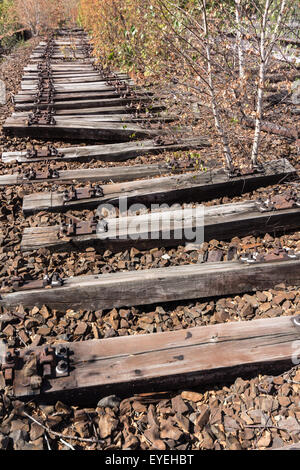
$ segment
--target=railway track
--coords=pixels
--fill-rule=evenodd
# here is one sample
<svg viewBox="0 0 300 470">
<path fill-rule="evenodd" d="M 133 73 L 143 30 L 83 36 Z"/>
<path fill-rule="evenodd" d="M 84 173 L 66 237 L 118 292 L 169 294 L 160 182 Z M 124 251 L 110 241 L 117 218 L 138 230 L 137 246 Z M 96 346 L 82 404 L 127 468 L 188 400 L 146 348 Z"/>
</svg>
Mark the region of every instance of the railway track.
<svg viewBox="0 0 300 470">
<path fill-rule="evenodd" d="M 135 85 L 129 77 L 123 74 L 105 70 L 90 57 L 91 49 L 86 36 L 82 35 L 81 39 L 57 41 L 51 36 L 47 42 L 41 42 L 31 56 L 31 64 L 26 68 L 21 85 L 21 90 L 14 98 L 16 111 L 11 117 L 7 119 L 3 127 L 4 131 L 13 135 L 36 137 L 50 139 L 54 138 L 96 140 L 106 142 L 124 142 L 139 138 L 154 137 L 164 133 L 159 127 L 161 122 L 175 120 L 171 117 L 165 116 L 156 113 L 164 109 L 164 105 L 153 96 Z"/>
<path fill-rule="evenodd" d="M 221 168 L 200 168 L 189 158 L 142 165 L 130 165 L 130 160 L 137 156 L 203 149 L 211 145 L 206 136 L 196 137 L 175 128 L 176 117 L 168 115 L 162 102 L 150 91 L 137 86 L 126 74 L 103 69 L 91 56 L 87 35 L 79 31 L 57 33 L 39 44 L 25 69 L 20 91 L 14 98 L 15 110 L 2 127 L 9 135 L 43 139 L 48 146 L 20 152 L 2 152 L 2 164 L 17 165 L 14 173 L 0 175 L 0 187 L 7 188 L 23 185 L 23 215 L 37 217 L 34 225 L 25 227 L 20 245 L 23 255 L 32 252 L 39 256 L 45 249 L 54 252 L 75 252 L 93 249 L 98 253 L 108 250 L 115 252 L 133 249 L 148 250 L 159 247 L 174 247 L 191 243 L 198 254 L 196 262 L 187 265 L 136 270 L 121 269 L 116 273 L 103 270 L 102 274 L 64 277 L 52 267 L 42 277 L 10 276 L 0 291 L 0 307 L 17 315 L 18 306 L 30 309 L 50 309 L 61 312 L 94 311 L 102 313 L 107 310 L 194 300 L 240 295 L 272 289 L 284 282 L 291 286 L 300 286 L 300 260 L 298 251 L 277 244 L 273 249 L 238 250 L 234 243 L 226 250 L 214 249 L 199 253 L 199 245 L 212 240 L 230 240 L 236 237 L 276 234 L 300 230 L 300 197 L 298 188 L 283 191 L 282 183 L 290 183 L 298 172 L 287 159 L 266 162 L 256 169 L 244 168 L 229 172 Z M 165 391 L 233 380 L 241 375 L 288 371 L 292 366 L 293 345 L 300 339 L 300 320 L 297 310 L 294 315 L 242 322 L 204 326 L 183 330 L 139 336 L 132 335 L 95 341 L 68 342 L 59 340 L 42 346 L 36 344 L 20 349 L 8 346 L 2 360 L 2 373 L 6 386 L 12 388 L 15 397 L 27 402 L 32 399 L 47 403 L 62 400 L 69 403 L 94 403 L 96 398 L 106 395 Z M 252 200 L 205 207 L 197 203 L 218 198 L 239 196 L 258 189 L 264 191 L 263 196 Z M 103 217 L 101 210 L 105 205 L 119 208 L 125 200 L 130 204 L 143 204 L 146 212 Z M 39 217 L 52 212 L 61 214 L 62 224 L 38 224 Z M 97 160 L 108 162 L 129 161 L 129 166 L 90 168 L 89 163 Z M 88 146 L 56 146 L 56 139 L 89 142 Z M 62 162 L 80 162 L 87 167 L 63 170 L 55 168 Z M 189 207 L 160 207 L 154 211 L 152 204 L 191 203 Z M 189 236 L 201 233 L 201 240 L 198 244 Z M 276 194 L 267 187 L 276 184 L 281 188 Z M 40 192 L 32 192 L 37 184 Z"/>
</svg>

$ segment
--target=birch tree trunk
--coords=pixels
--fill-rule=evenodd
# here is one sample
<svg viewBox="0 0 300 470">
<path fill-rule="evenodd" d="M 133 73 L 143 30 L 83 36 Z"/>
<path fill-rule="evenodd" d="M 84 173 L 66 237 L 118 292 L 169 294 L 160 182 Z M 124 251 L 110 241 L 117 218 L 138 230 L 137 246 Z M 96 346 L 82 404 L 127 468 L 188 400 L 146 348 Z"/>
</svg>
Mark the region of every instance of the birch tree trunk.
<svg viewBox="0 0 300 470">
<path fill-rule="evenodd" d="M 215 92 L 213 80 L 213 74 L 212 67 L 210 46 L 209 39 L 209 32 L 206 11 L 206 0 L 202 0 L 203 12 L 203 25 L 204 33 L 206 40 L 205 51 L 206 49 L 207 67 L 208 77 L 209 91 L 211 99 L 211 105 L 215 123 L 215 126 L 221 138 L 222 142 L 224 155 L 226 160 L 227 169 L 232 172 L 234 168 L 233 166 L 232 159 L 228 138 L 222 126 L 219 113 Z"/>
<path fill-rule="evenodd" d="M 274 0 L 266 0 L 262 21 L 260 41 L 260 55 L 259 78 L 257 95 L 256 112 L 255 129 L 251 159 L 252 167 L 257 167 L 257 162 L 260 139 L 262 115 L 263 97 L 265 82 L 266 69 L 276 41 L 278 32 L 281 26 L 284 10 L 286 6 L 286 0 L 282 1 L 276 24 L 268 46 L 266 44 L 268 17 L 271 5 Z"/>
<path fill-rule="evenodd" d="M 242 47 L 242 36 L 241 5 L 241 0 L 235 0 L 235 12 L 237 28 L 237 47 L 238 51 L 239 71 L 239 76 L 242 81 L 245 77 L 244 60 L 244 55 Z"/>
</svg>

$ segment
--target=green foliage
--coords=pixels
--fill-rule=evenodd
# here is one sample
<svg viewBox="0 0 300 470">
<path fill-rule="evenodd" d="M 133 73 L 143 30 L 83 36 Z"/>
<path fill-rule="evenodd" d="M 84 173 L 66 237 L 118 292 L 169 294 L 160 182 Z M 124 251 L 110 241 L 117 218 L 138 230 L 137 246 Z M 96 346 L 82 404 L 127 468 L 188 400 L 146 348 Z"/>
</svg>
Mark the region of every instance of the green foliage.
<svg viewBox="0 0 300 470">
<path fill-rule="evenodd" d="M 16 21 L 13 8 L 14 4 L 14 0 L 3 0 L 1 1 L 0 2 L 0 35 L 4 35 L 4 34 L 13 30 L 16 23 Z"/>
</svg>

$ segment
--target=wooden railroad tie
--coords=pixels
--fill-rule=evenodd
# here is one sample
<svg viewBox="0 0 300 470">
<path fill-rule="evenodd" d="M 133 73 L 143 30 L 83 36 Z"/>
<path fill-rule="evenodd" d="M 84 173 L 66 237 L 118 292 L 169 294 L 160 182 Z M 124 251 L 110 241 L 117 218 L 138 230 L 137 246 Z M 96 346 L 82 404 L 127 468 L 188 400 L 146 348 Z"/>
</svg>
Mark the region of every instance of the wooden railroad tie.
<svg viewBox="0 0 300 470">
<path fill-rule="evenodd" d="M 2 364 L 2 372 L 8 385 L 12 385 L 14 397 L 28 402 L 32 399 L 50 404 L 59 400 L 65 403 L 93 404 L 102 396 L 113 394 L 123 397 L 137 393 L 184 389 L 198 385 L 223 383 L 232 381 L 237 377 L 247 378 L 251 374 L 284 372 L 294 366 L 297 353 L 295 346 L 300 340 L 300 317 L 296 316 L 265 319 L 204 326 L 178 331 L 67 343 L 16 350 L 8 350 Z"/>
<path fill-rule="evenodd" d="M 190 171 L 195 170 L 195 161 L 182 159 L 178 161 L 179 165 L 175 167 L 167 163 L 144 165 L 138 165 L 90 169 L 68 170 L 57 170 L 53 167 L 48 165 L 44 171 L 37 171 L 33 168 L 27 169 L 11 175 L 9 174 L 0 175 L 0 186 L 31 184 L 42 182 L 55 182 L 55 184 L 63 184 L 86 183 L 103 182 L 101 183 L 116 182 L 122 182 L 151 177 L 160 176 L 169 173 L 179 173 L 183 171 Z"/>
<path fill-rule="evenodd" d="M 131 91 L 135 93 L 133 97 L 130 93 L 132 92 L 123 93 L 117 92 L 114 87 L 109 87 L 104 91 L 92 91 L 73 94 L 67 93 L 61 93 L 57 95 L 53 105 L 56 110 L 62 110 L 87 108 L 88 106 L 91 108 L 95 108 L 99 107 L 98 101 L 103 105 L 109 99 L 126 99 L 131 100 L 135 98 L 143 102 L 150 101 L 151 104 L 155 98 L 150 92 L 145 93 L 144 90 L 135 89 Z M 20 92 L 14 96 L 15 109 L 18 111 L 31 111 L 34 104 L 34 93 L 31 94 L 27 92 Z"/>
<path fill-rule="evenodd" d="M 262 201 L 250 201 L 239 203 L 208 207 L 198 205 L 192 208 L 171 208 L 148 214 L 115 218 L 111 217 L 106 221 L 106 228 L 104 232 L 102 219 L 94 225 L 93 230 L 80 230 L 81 226 L 87 223 L 80 220 L 74 220 L 68 217 L 66 224 L 74 228 L 71 232 L 63 231 L 63 225 L 25 228 L 21 244 L 21 250 L 25 252 L 45 248 L 55 251 L 63 251 L 75 249 L 84 249 L 89 246 L 93 246 L 99 251 L 108 249 L 114 252 L 133 247 L 141 249 L 150 249 L 159 245 L 167 247 L 192 242 L 191 237 L 201 236 L 201 242 L 213 239 L 224 240 L 247 235 L 254 235 L 300 229 L 300 197 L 289 198 L 289 194 L 278 195 L 279 201 L 279 206 L 268 205 L 272 198 Z"/>
<path fill-rule="evenodd" d="M 298 285 L 300 281 L 300 261 L 298 256 L 294 259 L 280 255 L 276 256 L 271 254 L 269 258 L 276 261 L 260 261 L 260 257 L 255 260 L 249 257 L 249 263 L 238 261 L 205 263 L 172 267 L 148 269 L 137 271 L 123 272 L 75 277 L 65 279 L 55 278 L 55 282 L 45 283 L 45 280 L 27 281 L 23 283 L 19 280 L 12 282 L 16 292 L 1 293 L 0 306 L 8 308 L 22 304 L 25 308 L 45 305 L 63 312 L 67 309 L 86 309 L 90 310 L 109 309 L 116 307 L 143 305 L 188 299 L 199 299 L 211 296 L 225 296 L 269 289 L 284 281 L 287 285 Z"/>
<path fill-rule="evenodd" d="M 150 179 L 124 183 L 103 185 L 103 196 L 92 196 L 85 198 L 76 196 L 76 187 L 69 198 L 65 192 L 45 192 L 26 195 L 23 200 L 23 213 L 28 215 L 42 211 L 57 212 L 63 212 L 73 209 L 89 209 L 96 208 L 100 205 L 107 203 L 117 206 L 124 203 L 128 204 L 139 203 L 147 205 L 154 203 L 193 202 L 209 200 L 222 196 L 239 195 L 262 186 L 266 186 L 283 180 L 294 173 L 294 169 L 286 159 L 265 163 L 263 172 L 230 177 L 224 169 L 212 170 L 205 172 L 191 172 L 187 174 Z"/>
<path fill-rule="evenodd" d="M 160 135 L 165 135 L 169 132 L 166 130 L 144 128 L 137 124 L 129 122 L 124 122 L 120 123 L 116 122 L 96 122 L 88 123 L 79 121 L 59 122 L 55 125 L 47 124 L 28 126 L 21 122 L 11 122 L 9 118 L 3 126 L 4 131 L 19 137 L 27 137 L 45 139 L 57 139 L 84 140 L 110 142 L 128 142 L 139 139 L 146 138 L 153 138 Z"/>
<path fill-rule="evenodd" d="M 85 40 L 79 41 L 75 45 L 62 42 L 63 46 L 56 43 L 52 34 L 46 42 L 40 43 L 31 56 L 31 63 L 26 67 L 25 72 L 21 85 L 21 90 L 15 98 L 15 109 L 24 113 L 15 113 L 7 119 L 3 127 L 4 132 L 21 137 L 25 136 L 49 139 L 71 139 L 98 140 L 105 142 L 128 142 L 132 140 L 152 137 L 166 134 L 155 124 L 175 120 L 170 116 L 153 116 L 154 112 L 164 110 L 165 106 L 148 93 L 137 87 L 127 74 L 105 70 L 90 57 L 91 47 Z"/>
<path fill-rule="evenodd" d="M 212 144 L 205 137 L 183 138 L 171 136 L 167 136 L 157 139 L 145 140 L 138 142 L 134 142 L 100 145 L 94 145 L 79 147 L 58 148 L 55 152 L 48 152 L 46 158 L 48 161 L 55 160 L 61 160 L 62 156 L 64 161 L 87 161 L 94 159 L 113 162 L 116 161 L 123 161 L 135 158 L 144 155 L 161 153 L 165 151 L 194 150 L 208 147 Z M 35 156 L 29 150 L 18 152 L 2 152 L 2 162 L 7 163 L 15 161 L 21 163 L 36 162 L 45 160 L 45 155 L 41 155 L 39 150 Z M 292 168 L 288 163 L 287 172 Z"/>
</svg>

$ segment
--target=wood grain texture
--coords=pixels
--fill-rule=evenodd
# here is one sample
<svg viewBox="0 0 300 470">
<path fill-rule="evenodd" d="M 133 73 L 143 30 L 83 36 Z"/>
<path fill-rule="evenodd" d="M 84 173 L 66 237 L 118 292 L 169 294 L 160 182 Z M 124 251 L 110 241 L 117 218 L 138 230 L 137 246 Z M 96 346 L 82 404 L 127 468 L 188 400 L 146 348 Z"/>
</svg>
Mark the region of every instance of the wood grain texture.
<svg viewBox="0 0 300 470">
<path fill-rule="evenodd" d="M 90 106 L 91 100 L 81 100 L 75 104 L 78 106 L 74 108 L 71 107 L 73 101 L 69 102 L 64 102 L 64 108 L 60 108 L 59 104 L 62 104 L 59 97 L 58 101 L 53 104 L 55 104 L 54 108 L 56 108 L 56 116 L 64 115 L 77 114 L 87 114 L 87 109 L 90 109 L 89 113 L 94 114 L 99 113 L 99 110 L 105 108 L 111 108 L 123 106 L 130 103 L 140 103 L 145 105 L 150 103 L 150 108 L 151 106 L 150 99 L 147 97 L 143 97 L 135 99 L 117 97 L 113 98 L 114 94 L 110 94 L 112 95 L 107 99 L 99 99 L 100 95 L 96 96 L 95 98 L 97 101 L 95 106 Z M 31 100 L 25 105 L 25 104 L 16 103 L 16 110 L 21 111 L 13 115 L 15 118 L 20 117 L 27 117 L 29 113 L 25 111 L 32 111 L 34 104 Z M 70 96 L 70 100 L 74 100 L 74 95 Z M 157 110 L 163 108 L 157 106 L 155 109 Z M 128 108 L 124 108 L 127 113 L 129 112 Z M 88 95 L 84 95 L 85 97 Z"/>
<path fill-rule="evenodd" d="M 192 242 L 191 236 L 203 235 L 203 241 L 208 241 L 212 239 L 223 240 L 249 235 L 257 235 L 269 232 L 273 233 L 300 228 L 300 208 L 264 213 L 259 212 L 254 201 L 210 207 L 199 206 L 189 209 L 173 209 L 137 216 L 114 218 L 108 218 L 108 231 L 104 233 L 98 233 L 87 235 L 81 235 L 61 238 L 60 233 L 60 226 L 51 226 L 25 228 L 21 243 L 21 250 L 26 252 L 45 248 L 55 251 L 64 251 L 76 249 L 84 249 L 89 246 L 93 246 L 99 251 L 107 250 L 118 251 L 133 247 L 140 249 L 148 249 L 158 246 L 172 246 Z"/>
<path fill-rule="evenodd" d="M 186 202 L 198 202 L 222 196 L 238 195 L 258 187 L 271 184 L 277 181 L 281 181 L 294 172 L 293 167 L 285 160 L 267 163 L 265 173 L 254 174 L 230 179 L 224 169 L 212 170 L 203 173 L 195 172 L 174 176 L 170 176 L 125 183 L 107 185 L 103 186 L 104 197 L 64 202 L 63 193 L 55 192 L 36 193 L 25 196 L 23 200 L 23 213 L 28 215 L 42 211 L 55 211 L 62 212 L 71 209 L 90 209 L 106 203 L 114 205 L 140 203 L 148 205 L 160 203 Z"/>
<path fill-rule="evenodd" d="M 56 99 L 53 105 L 56 110 L 62 109 L 66 109 L 71 106 L 80 108 L 88 106 L 85 104 L 77 103 L 85 100 L 90 102 L 90 107 L 99 107 L 97 100 L 102 100 L 112 98 L 119 98 L 121 97 L 120 93 L 116 92 L 114 88 L 112 87 L 104 91 L 92 91 L 74 94 L 70 93 L 61 93 L 56 96 Z M 34 93 L 25 92 L 20 92 L 14 96 L 15 105 L 16 109 L 22 111 L 22 110 L 27 111 L 31 110 L 34 102 Z M 141 97 L 141 99 L 149 97 L 151 98 L 151 94 L 147 92 L 147 94 L 137 90 L 137 98 Z M 69 105 L 68 102 L 69 101 L 73 102 L 73 104 Z"/>
<path fill-rule="evenodd" d="M 110 122 L 95 122 L 89 123 L 78 121 L 69 121 L 58 122 L 55 126 L 47 125 L 37 125 L 27 126 L 24 122 L 12 121 L 9 117 L 3 126 L 4 131 L 19 137 L 30 137 L 34 138 L 55 140 L 60 139 L 101 141 L 104 142 L 126 142 L 141 138 L 153 138 L 157 136 L 166 134 L 166 131 L 143 128 L 137 124 L 129 122 L 120 123 Z"/>
<path fill-rule="evenodd" d="M 102 81 L 102 82 L 85 83 L 69 84 L 65 83 L 63 84 L 59 84 L 55 85 L 55 92 L 58 93 L 62 92 L 63 93 L 68 92 L 72 93 L 88 91 L 104 91 L 111 88 L 109 85 Z M 23 84 L 21 87 L 22 90 L 27 91 L 38 92 L 38 87 L 34 85 L 27 84 Z M 123 80 L 124 83 L 133 87 L 134 83 L 132 80 Z"/>
<path fill-rule="evenodd" d="M 292 359 L 294 351 L 293 345 L 295 341 L 299 341 L 300 329 L 293 322 L 292 317 L 277 318 L 220 324 L 170 332 L 145 335 L 136 335 L 99 340 L 94 340 L 82 342 L 64 343 L 70 351 L 71 370 L 69 376 L 45 381 L 38 395 L 33 398 L 49 403 L 58 400 L 73 404 L 77 402 L 91 403 L 103 396 L 114 394 L 121 396 L 131 396 L 135 393 L 185 388 L 211 383 L 228 382 L 239 376 L 246 378 L 250 373 L 273 373 L 280 370 L 287 370 L 293 366 Z M 30 388 L 23 386 L 22 373 L 17 370 L 14 388 L 15 397 L 27 400 L 31 398 Z M 21 357 L 33 350 L 28 348 L 20 351 Z M 35 348 L 34 351 L 39 351 L 43 348 Z"/>
<path fill-rule="evenodd" d="M 175 174 L 180 172 L 183 170 L 171 170 L 166 164 L 160 163 L 162 164 L 138 165 L 116 167 L 100 168 L 71 170 L 59 170 L 59 177 L 54 179 L 41 179 L 37 178 L 33 180 L 24 179 L 21 174 L 17 173 L 11 175 L 9 174 L 0 175 L 0 186 L 4 186 L 26 184 L 33 184 L 41 182 L 49 182 L 57 184 L 72 184 L 82 182 L 89 183 L 96 182 L 111 183 L 129 181 L 137 179 L 159 176 L 171 172 Z M 185 171 L 192 171 L 192 169 L 185 169 Z"/>
<path fill-rule="evenodd" d="M 58 149 L 59 153 L 64 153 L 63 161 L 88 161 L 92 159 L 97 159 L 110 162 L 127 160 L 151 153 L 155 154 L 170 150 L 170 151 L 194 149 L 198 149 L 211 146 L 210 142 L 204 137 L 198 137 L 189 139 L 178 139 L 178 143 L 171 145 L 157 145 L 154 140 L 150 139 L 125 143 L 98 145 L 93 145 L 81 147 L 63 147 Z M 28 163 L 28 160 L 25 156 L 27 152 L 2 152 L 2 161 L 6 163 L 17 161 L 21 163 Z M 37 157 L 38 158 L 30 158 L 30 162 L 42 161 L 46 159 Z M 48 157 L 47 160 L 59 160 L 62 158 L 53 156 L 55 157 Z"/>
<path fill-rule="evenodd" d="M 49 289 L 21 290 L 11 293 L 1 295 L 0 306 L 12 307 L 21 304 L 25 307 L 41 306 L 45 305 L 60 311 L 65 311 L 69 308 L 95 310 L 117 307 L 153 304 L 186 299 L 204 298 L 215 296 L 222 296 L 269 289 L 283 281 L 288 285 L 299 285 L 300 279 L 300 260 L 290 260 L 247 265 L 237 262 L 230 262 L 210 263 L 135 271 L 98 275 L 76 277 L 65 279 L 63 287 Z"/>
</svg>

